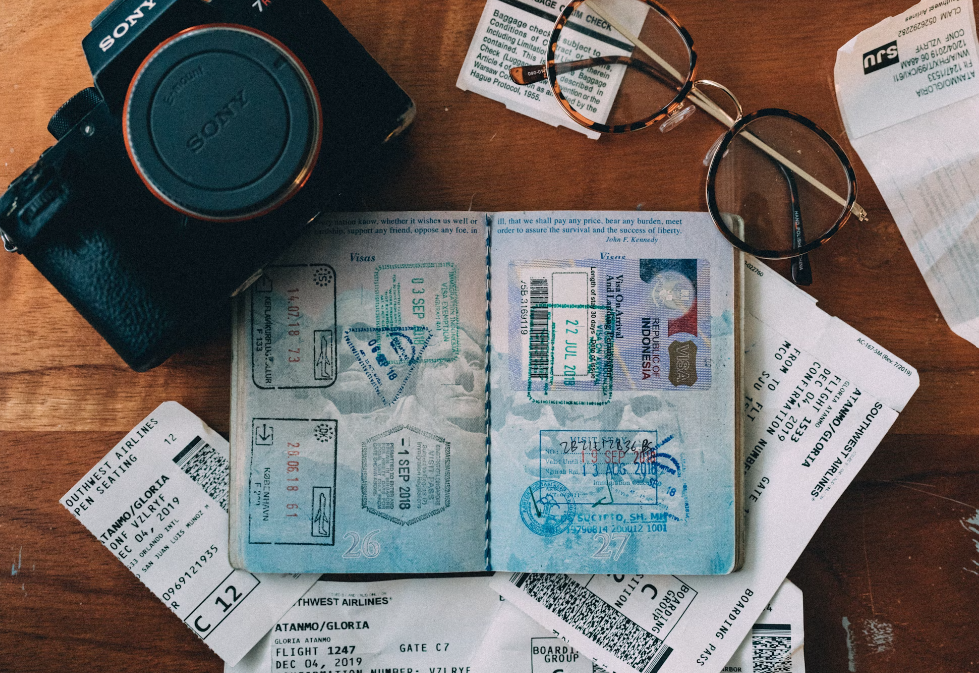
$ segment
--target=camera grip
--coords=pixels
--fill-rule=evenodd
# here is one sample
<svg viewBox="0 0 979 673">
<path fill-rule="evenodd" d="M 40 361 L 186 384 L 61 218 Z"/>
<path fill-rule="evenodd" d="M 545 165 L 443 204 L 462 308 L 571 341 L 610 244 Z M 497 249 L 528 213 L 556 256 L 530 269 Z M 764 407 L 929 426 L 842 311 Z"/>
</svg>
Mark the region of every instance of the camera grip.
<svg viewBox="0 0 979 673">
<path fill-rule="evenodd" d="M 76 232 L 25 251 L 25 256 L 99 333 L 133 370 L 144 371 L 156 366 L 186 343 L 187 335 L 186 325 L 180 324 L 175 312 L 160 304 L 132 274 L 127 262 L 127 254 L 105 230 L 94 228 Z"/>
</svg>

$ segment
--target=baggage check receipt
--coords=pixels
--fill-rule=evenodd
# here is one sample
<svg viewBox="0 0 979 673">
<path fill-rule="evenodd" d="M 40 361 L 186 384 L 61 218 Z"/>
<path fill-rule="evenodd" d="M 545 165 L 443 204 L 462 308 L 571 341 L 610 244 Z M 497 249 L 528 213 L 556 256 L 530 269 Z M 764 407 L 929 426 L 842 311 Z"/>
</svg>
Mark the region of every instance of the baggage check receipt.
<svg viewBox="0 0 979 673">
<path fill-rule="evenodd" d="M 835 69 L 836 95 L 849 139 L 875 181 L 913 257 L 951 330 L 979 347 L 979 182 L 979 79 L 976 75 L 978 41 L 972 3 L 964 0 L 925 0 L 899 15 L 890 17 L 857 35 L 838 51 Z"/>
<path fill-rule="evenodd" d="M 572 121 L 557 102 L 547 82 L 518 87 L 510 78 L 509 69 L 515 66 L 544 64 L 545 50 L 555 22 L 564 5 L 553 0 L 488 0 L 457 80 L 457 87 L 504 103 L 507 108 L 555 126 L 564 126 L 596 140 L 601 135 Z M 577 108 L 587 109 L 598 122 L 606 120 L 625 72 L 623 68 L 611 71 L 607 80 L 593 77 L 584 71 L 563 76 L 564 94 Z M 582 22 L 583 30 L 577 32 L 574 44 L 576 52 L 568 57 L 572 60 L 599 55 L 631 55 L 633 51 L 625 38 L 585 5 L 576 12 L 576 20 Z M 612 9 L 628 28 L 638 35 L 648 14 L 648 7 L 632 0 L 603 0 L 604 10 Z"/>
<path fill-rule="evenodd" d="M 228 443 L 198 418 L 174 401 L 160 405 L 122 440 L 60 500 L 62 504 L 147 587 L 220 657 L 230 664 L 237 663 L 316 580 L 316 575 L 258 575 L 231 568 L 228 557 Z"/>
</svg>

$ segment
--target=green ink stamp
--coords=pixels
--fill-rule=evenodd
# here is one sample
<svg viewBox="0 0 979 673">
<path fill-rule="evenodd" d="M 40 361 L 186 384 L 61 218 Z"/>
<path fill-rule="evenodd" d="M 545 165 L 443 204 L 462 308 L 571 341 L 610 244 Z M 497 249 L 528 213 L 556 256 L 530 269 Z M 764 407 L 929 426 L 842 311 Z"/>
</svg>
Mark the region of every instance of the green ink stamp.
<svg viewBox="0 0 979 673">
<path fill-rule="evenodd" d="M 459 318 L 457 272 L 456 264 L 449 262 L 388 265 L 379 265 L 374 273 L 376 325 L 381 329 L 415 327 L 428 329 L 432 336 L 421 362 L 427 363 L 450 362 L 455 360 L 459 353 Z"/>
<path fill-rule="evenodd" d="M 536 305 L 539 324 L 530 330 L 527 379 L 527 392 L 530 400 L 537 403 L 572 405 L 604 405 L 611 401 L 613 388 L 615 313 L 606 306 L 591 304 L 552 303 Z"/>
</svg>

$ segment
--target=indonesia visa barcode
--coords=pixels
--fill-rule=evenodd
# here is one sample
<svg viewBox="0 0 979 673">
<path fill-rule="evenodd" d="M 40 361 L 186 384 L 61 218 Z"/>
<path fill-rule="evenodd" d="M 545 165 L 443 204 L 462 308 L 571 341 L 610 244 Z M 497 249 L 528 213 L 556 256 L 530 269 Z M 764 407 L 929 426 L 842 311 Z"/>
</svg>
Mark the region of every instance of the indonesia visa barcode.
<svg viewBox="0 0 979 673">
<path fill-rule="evenodd" d="M 547 278 L 531 278 L 530 283 L 529 356 L 529 379 L 549 379 L 550 362 L 549 358 L 550 338 L 549 334 L 550 320 L 550 311 L 548 306 L 549 294 Z"/>
<path fill-rule="evenodd" d="M 188 445 L 173 458 L 173 462 L 194 481 L 204 489 L 208 496 L 215 500 L 224 511 L 228 513 L 229 477 L 230 469 L 228 460 L 200 437 L 196 436 Z"/>
<path fill-rule="evenodd" d="M 515 573 L 511 575 L 510 581 L 559 618 L 613 656 L 642 673 L 657 673 L 673 651 L 664 642 L 647 631 L 566 574 Z"/>
<path fill-rule="evenodd" d="M 791 624 L 754 624 L 751 636 L 753 673 L 791 673 Z"/>
</svg>

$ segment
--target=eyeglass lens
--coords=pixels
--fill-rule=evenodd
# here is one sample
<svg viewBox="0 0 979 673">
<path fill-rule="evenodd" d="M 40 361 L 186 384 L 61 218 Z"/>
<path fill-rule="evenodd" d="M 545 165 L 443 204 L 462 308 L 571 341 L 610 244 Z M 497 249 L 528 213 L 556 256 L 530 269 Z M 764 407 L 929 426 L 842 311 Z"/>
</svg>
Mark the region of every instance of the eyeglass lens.
<svg viewBox="0 0 979 673">
<path fill-rule="evenodd" d="M 568 104 L 588 122 L 612 126 L 633 124 L 657 114 L 677 96 L 681 86 L 690 77 L 690 52 L 685 41 L 674 24 L 640 0 L 606 0 L 602 2 L 582 3 L 557 35 L 555 57 L 557 81 Z M 611 18 L 654 51 L 659 61 L 637 47 L 600 14 Z"/>
<path fill-rule="evenodd" d="M 718 209 L 722 213 L 738 215 L 744 223 L 742 231 L 734 231 L 726 219 L 722 224 L 752 249 L 767 257 L 786 257 L 807 244 L 821 239 L 830 233 L 844 212 L 844 207 L 799 174 L 800 169 L 838 195 L 847 196 L 849 188 L 848 175 L 836 152 L 814 131 L 792 118 L 776 115 L 764 115 L 749 122 L 732 138 L 718 162 L 713 186 Z M 781 162 L 760 147 L 760 143 L 770 147 L 787 161 Z"/>
<path fill-rule="evenodd" d="M 793 257 L 806 245 L 820 242 L 833 232 L 845 211 L 850 189 L 849 173 L 837 153 L 816 130 L 786 114 L 762 114 L 747 124 L 728 142 L 709 187 L 716 194 L 715 220 L 750 252 L 766 258 Z M 640 128 L 673 102 L 692 75 L 690 43 L 672 19 L 642 0 L 591 0 L 579 4 L 562 28 L 560 20 L 551 39 L 555 42 L 554 69 L 561 96 L 580 123 L 604 125 L 600 130 L 619 132 Z M 696 91 L 697 106 L 711 102 L 705 91 Z M 744 223 L 732 228 L 731 222 Z"/>
</svg>

